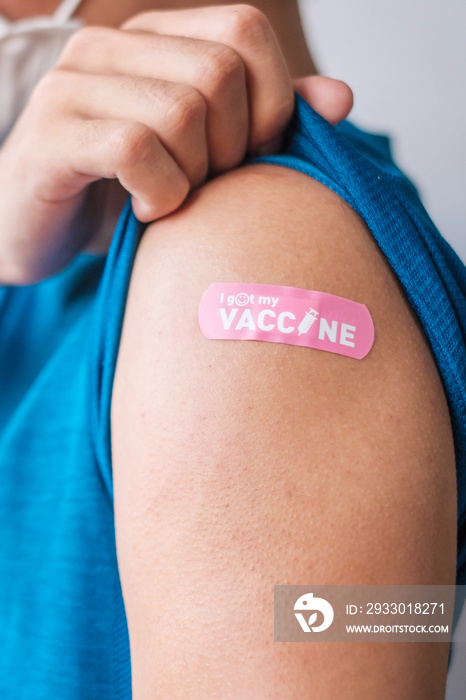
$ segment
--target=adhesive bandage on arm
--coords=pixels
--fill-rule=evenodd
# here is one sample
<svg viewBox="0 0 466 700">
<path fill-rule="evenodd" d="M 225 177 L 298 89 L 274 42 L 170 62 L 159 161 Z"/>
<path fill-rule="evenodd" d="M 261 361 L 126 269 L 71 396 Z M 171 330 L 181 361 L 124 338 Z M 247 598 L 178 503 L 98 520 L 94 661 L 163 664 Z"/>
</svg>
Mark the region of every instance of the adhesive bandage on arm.
<svg viewBox="0 0 466 700">
<path fill-rule="evenodd" d="M 291 287 L 257 284 L 227 283 L 213 283 L 205 292 L 200 303 L 198 315 L 199 325 L 204 336 L 209 339 L 242 340 L 251 340 L 280 343 L 318 349 L 362 360 L 369 352 L 374 342 L 374 326 L 368 309 L 362 304 L 330 294 Z"/>
</svg>

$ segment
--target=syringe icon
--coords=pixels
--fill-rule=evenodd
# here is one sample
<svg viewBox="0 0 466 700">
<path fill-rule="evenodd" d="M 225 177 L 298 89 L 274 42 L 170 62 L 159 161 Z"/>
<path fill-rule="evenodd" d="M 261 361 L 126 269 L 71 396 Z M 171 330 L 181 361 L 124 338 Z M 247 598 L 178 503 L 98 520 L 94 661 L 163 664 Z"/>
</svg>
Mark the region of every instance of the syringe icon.
<svg viewBox="0 0 466 700">
<path fill-rule="evenodd" d="M 319 314 L 319 312 L 311 308 L 306 312 L 304 317 L 300 324 L 299 323 L 298 329 L 299 335 L 307 333 L 309 330 Z"/>
</svg>

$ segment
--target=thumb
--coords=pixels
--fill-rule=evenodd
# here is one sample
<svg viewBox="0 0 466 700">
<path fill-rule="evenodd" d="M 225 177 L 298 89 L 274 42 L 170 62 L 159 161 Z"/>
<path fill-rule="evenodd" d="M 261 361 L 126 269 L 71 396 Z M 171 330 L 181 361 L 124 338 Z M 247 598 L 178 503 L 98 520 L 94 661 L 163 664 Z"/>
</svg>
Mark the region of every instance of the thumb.
<svg viewBox="0 0 466 700">
<path fill-rule="evenodd" d="M 332 124 L 335 125 L 347 117 L 351 111 L 353 104 L 353 94 L 351 89 L 345 82 L 327 77 L 314 75 L 300 78 L 293 80 L 293 89 L 317 112 L 325 119 Z"/>
</svg>

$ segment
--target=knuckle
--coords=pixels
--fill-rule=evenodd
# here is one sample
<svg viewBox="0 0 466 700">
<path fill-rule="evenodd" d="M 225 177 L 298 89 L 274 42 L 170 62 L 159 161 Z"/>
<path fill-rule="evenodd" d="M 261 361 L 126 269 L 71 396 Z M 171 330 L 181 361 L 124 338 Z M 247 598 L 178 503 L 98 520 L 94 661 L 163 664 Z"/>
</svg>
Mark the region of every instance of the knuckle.
<svg viewBox="0 0 466 700">
<path fill-rule="evenodd" d="M 49 112 L 52 107 L 60 98 L 63 92 L 63 85 L 67 75 L 66 72 L 55 68 L 46 73 L 37 84 L 31 96 L 31 101 L 34 105 L 37 111 L 37 115 L 40 116 L 44 110 Z"/>
<path fill-rule="evenodd" d="M 263 13 L 256 8 L 245 4 L 240 4 L 232 6 L 229 10 L 226 21 L 227 25 L 227 36 L 235 43 L 245 43 L 255 45 L 269 43 L 273 36 L 271 26 Z"/>
<path fill-rule="evenodd" d="M 92 48 L 103 44 L 114 38 L 115 30 L 110 28 L 95 26 L 86 26 L 74 32 L 67 42 L 58 61 L 58 66 L 73 64 L 79 61 Z"/>
<path fill-rule="evenodd" d="M 206 105 L 203 97 L 196 89 L 186 87 L 176 95 L 171 96 L 169 105 L 165 116 L 166 128 L 171 132 L 180 133 L 194 129 L 204 122 L 206 111 Z"/>
<path fill-rule="evenodd" d="M 38 95 L 38 94 L 42 97 L 50 95 L 54 95 L 57 89 L 60 89 L 63 74 L 62 71 L 56 69 L 52 69 L 45 74 L 36 85 L 35 94 Z"/>
<path fill-rule="evenodd" d="M 115 157 L 117 167 L 131 167 L 140 165 L 151 159 L 153 152 L 153 133 L 149 128 L 143 124 L 135 122 L 128 122 L 120 125 L 114 130 L 111 136 L 111 147 Z"/>
<path fill-rule="evenodd" d="M 238 53 L 231 48 L 222 44 L 218 44 L 206 52 L 204 56 L 198 63 L 198 75 L 199 83 L 205 91 L 211 95 L 226 89 L 230 89 L 232 85 L 243 81 L 245 76 L 245 69 L 241 58 Z"/>
</svg>

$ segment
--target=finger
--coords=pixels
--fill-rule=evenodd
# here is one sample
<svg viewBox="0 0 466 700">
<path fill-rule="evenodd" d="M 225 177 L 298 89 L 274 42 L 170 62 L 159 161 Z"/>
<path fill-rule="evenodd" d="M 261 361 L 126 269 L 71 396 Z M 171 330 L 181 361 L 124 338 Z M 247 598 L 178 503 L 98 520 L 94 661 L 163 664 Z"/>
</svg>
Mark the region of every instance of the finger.
<svg viewBox="0 0 466 700">
<path fill-rule="evenodd" d="M 249 149 L 253 150 L 279 137 L 292 115 L 294 106 L 294 97 L 286 64 L 273 30 L 264 15 L 257 9 L 248 5 L 227 6 L 199 8 L 192 10 L 151 12 L 136 16 L 123 26 L 127 29 L 133 29 L 173 35 L 181 35 L 223 43 L 236 51 L 245 65 L 250 109 L 250 122 Z"/>
<path fill-rule="evenodd" d="M 72 119 L 61 123 L 60 131 L 54 135 L 62 143 L 73 144 L 66 151 L 67 163 L 55 158 L 56 163 L 49 163 L 47 188 L 56 202 L 72 199 L 90 183 L 102 178 L 117 179 L 132 196 L 134 212 L 141 221 L 148 222 L 162 217 L 172 212 L 180 206 L 189 192 L 188 179 L 162 145 L 152 130 L 145 125 L 129 120 L 92 120 Z M 48 200 L 46 188 L 39 195 L 41 199 Z"/>
<path fill-rule="evenodd" d="M 309 76 L 293 80 L 293 88 L 309 103 L 312 108 L 333 125 L 337 124 L 348 116 L 353 106 L 353 94 L 351 89 L 345 82 L 322 76 Z"/>
<path fill-rule="evenodd" d="M 91 27 L 82 30 L 74 35 L 62 55 L 58 64 L 59 69 L 106 75 L 130 75 L 192 86 L 203 96 L 207 107 L 206 122 L 206 134 L 211 171 L 217 172 L 229 169 L 239 164 L 246 154 L 249 120 L 245 68 L 241 58 L 234 50 L 220 43 L 183 37 L 162 36 L 140 31 L 134 32 Z"/>
<path fill-rule="evenodd" d="M 188 179 L 192 188 L 200 185 L 207 177 L 208 161 L 205 127 L 206 105 L 200 93 L 190 86 L 143 78 L 116 75 L 106 76 L 75 73 L 58 69 L 48 76 L 48 91 L 54 95 L 48 99 L 53 101 L 53 107 L 56 113 L 78 115 L 84 119 L 99 120 L 125 119 L 143 124 L 151 129 Z"/>
</svg>

